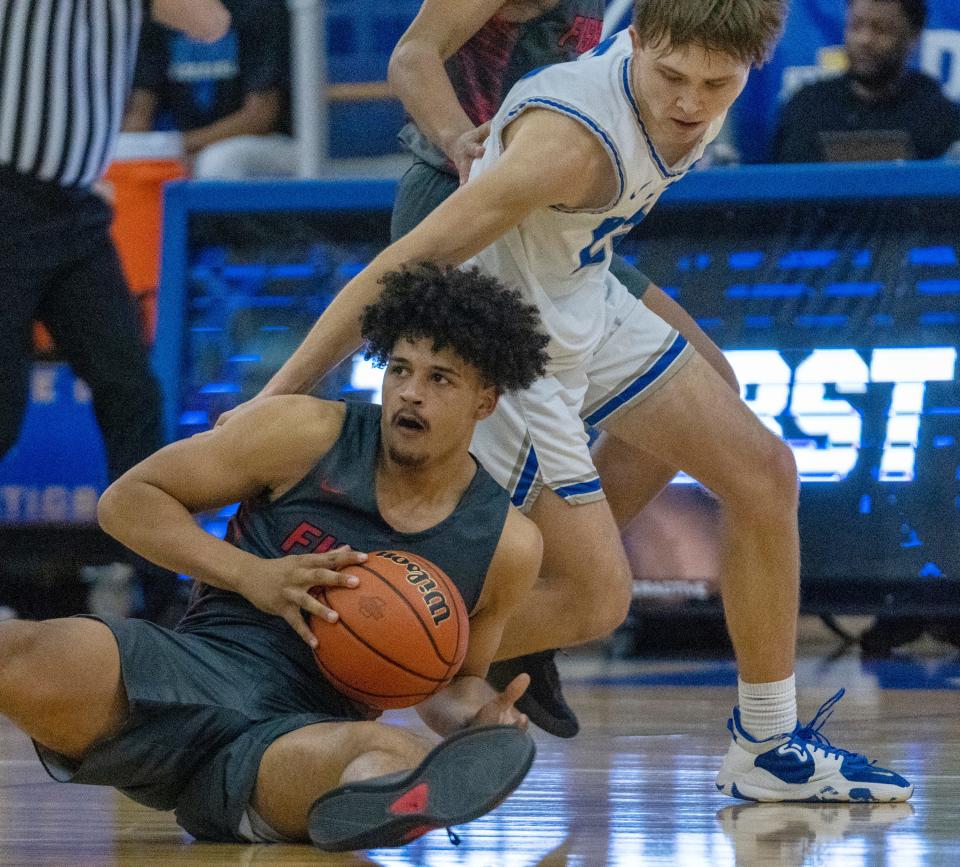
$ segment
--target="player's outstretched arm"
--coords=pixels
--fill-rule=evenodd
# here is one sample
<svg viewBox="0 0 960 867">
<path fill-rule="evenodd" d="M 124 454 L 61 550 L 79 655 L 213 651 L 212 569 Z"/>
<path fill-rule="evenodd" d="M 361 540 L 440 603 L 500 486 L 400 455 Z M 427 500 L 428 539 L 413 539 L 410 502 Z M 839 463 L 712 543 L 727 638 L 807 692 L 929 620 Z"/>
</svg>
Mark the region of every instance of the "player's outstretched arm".
<svg viewBox="0 0 960 867">
<path fill-rule="evenodd" d="M 449 686 L 416 707 L 419 715 L 436 732 L 444 736 L 467 725 L 513 724 L 526 728 L 527 718 L 513 707 L 530 682 L 528 675 L 519 675 L 500 695 L 484 679 L 500 643 L 506 622 L 527 598 L 540 569 L 543 547 L 542 538 L 536 525 L 512 507 L 488 573 L 480 602 L 470 618 L 470 633 L 467 654 L 460 671 Z"/>
<path fill-rule="evenodd" d="M 473 123 L 460 104 L 444 65 L 504 4 L 507 0 L 425 0 L 416 17 L 398 42 L 391 56 L 388 68 L 388 80 L 395 95 L 401 100 L 405 109 L 428 139 L 441 149 L 457 168 L 462 183 L 467 179 L 472 161 L 483 153 L 482 140 L 475 132 Z"/>
<path fill-rule="evenodd" d="M 294 395 L 265 401 L 239 414 L 218 429 L 171 444 L 132 468 L 106 490 L 98 505 L 98 519 L 106 531 L 142 556 L 171 570 L 190 575 L 210 585 L 240 593 L 261 610 L 283 617 L 311 646 L 315 640 L 300 615 L 300 608 L 328 618 L 333 613 L 308 594 L 312 585 L 349 585 L 349 579 L 335 571 L 346 565 L 363 561 L 365 555 L 347 550 L 263 560 L 205 532 L 197 524 L 192 514 L 260 496 L 275 497 L 300 480 L 334 443 L 341 430 L 344 413 L 343 405 Z"/>
<path fill-rule="evenodd" d="M 383 251 L 335 297 L 298 349 L 261 391 L 261 396 L 307 392 L 324 375 L 360 346 L 360 320 L 364 307 L 375 302 L 380 295 L 379 281 L 386 272 L 426 261 L 457 266 L 486 247 L 538 208 L 559 204 L 571 207 L 601 207 L 610 200 L 610 190 L 616 185 L 613 166 L 597 139 L 576 121 L 553 111 L 531 110 L 508 126 L 509 144 L 503 156 L 491 168 L 456 191 L 413 230 Z"/>
</svg>

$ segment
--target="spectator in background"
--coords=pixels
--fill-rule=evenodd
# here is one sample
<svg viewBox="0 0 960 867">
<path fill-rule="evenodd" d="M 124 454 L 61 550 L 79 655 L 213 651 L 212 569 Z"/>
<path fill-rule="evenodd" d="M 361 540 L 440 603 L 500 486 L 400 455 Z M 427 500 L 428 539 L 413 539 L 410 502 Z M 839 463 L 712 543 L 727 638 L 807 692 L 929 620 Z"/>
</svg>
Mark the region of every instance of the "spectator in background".
<svg viewBox="0 0 960 867">
<path fill-rule="evenodd" d="M 288 133 L 289 23 L 284 0 L 234 0 L 232 28 L 218 41 L 206 44 L 180 32 L 156 24 L 144 28 L 131 96 L 122 128 L 129 132 L 152 131 L 158 124 L 182 132 L 185 154 L 192 159 L 195 178 L 235 178 L 289 174 L 295 162 L 288 155 L 294 145 Z"/>
<path fill-rule="evenodd" d="M 109 480 L 113 480 L 162 446 L 160 392 L 141 339 L 140 323 L 109 234 L 111 209 L 92 189 L 111 159 L 145 7 L 159 20 L 204 40 L 218 40 L 229 26 L 230 14 L 218 0 L 128 0 L 95 6 L 101 13 L 94 16 L 87 0 L 60 0 L 55 4 L 5 4 L 4 10 L 17 9 L 17 14 L 0 14 L 0 42 L 4 57 L 0 69 L 0 399 L 0 459 L 17 443 L 28 398 L 33 319 L 41 320 L 51 332 L 59 352 L 92 390 L 94 410 L 104 439 Z M 139 614 L 158 618 L 175 599 L 176 578 L 169 572 L 151 573 L 146 561 L 136 561 L 142 570 L 146 604 Z M 99 75 L 76 77 L 73 69 L 96 70 Z"/>
<path fill-rule="evenodd" d="M 772 153 L 774 162 L 816 162 L 858 159 L 908 158 L 927 159 L 941 157 L 960 136 L 960 109 L 946 98 L 935 80 L 921 72 L 907 69 L 907 63 L 927 20 L 925 0 L 849 0 L 845 31 L 845 45 L 849 61 L 847 73 L 803 87 L 782 109 Z"/>
</svg>

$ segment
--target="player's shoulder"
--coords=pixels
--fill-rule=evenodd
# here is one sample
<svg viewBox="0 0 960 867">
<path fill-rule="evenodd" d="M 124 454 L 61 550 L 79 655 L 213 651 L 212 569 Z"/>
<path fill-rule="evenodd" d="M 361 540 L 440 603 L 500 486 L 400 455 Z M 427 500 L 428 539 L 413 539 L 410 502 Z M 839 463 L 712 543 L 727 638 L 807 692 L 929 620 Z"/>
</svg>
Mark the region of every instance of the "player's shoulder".
<svg viewBox="0 0 960 867">
<path fill-rule="evenodd" d="M 530 133 L 538 143 L 537 151 L 552 150 L 558 159 L 575 164 L 596 154 L 599 138 L 603 147 L 616 149 L 617 133 L 624 111 L 629 111 L 629 100 L 621 82 L 619 60 L 625 60 L 629 54 L 629 37 L 624 33 L 611 38 L 578 59 L 549 66 L 529 74 L 516 85 L 504 102 L 499 115 L 501 125 L 506 128 L 524 126 L 536 129 Z"/>
<path fill-rule="evenodd" d="M 626 30 L 601 42 L 596 48 L 573 60 L 544 66 L 527 73 L 515 86 L 508 98 L 513 97 L 514 102 L 533 99 L 564 101 L 594 108 L 604 96 L 609 97 L 611 80 L 630 53 L 630 40 Z"/>
<path fill-rule="evenodd" d="M 343 417 L 346 411 L 345 404 L 341 401 L 334 401 L 318 398 L 311 395 L 293 394 L 264 396 L 252 403 L 249 409 L 244 411 L 256 412 L 264 416 L 298 417 L 305 420 L 312 419 Z"/>
<path fill-rule="evenodd" d="M 505 521 L 505 531 L 508 527 L 511 534 L 515 535 L 518 540 L 522 542 L 529 542 L 535 539 L 541 539 L 540 531 L 536 523 L 511 503 L 508 509 Z"/>
<path fill-rule="evenodd" d="M 549 158 L 549 165 L 555 168 L 566 165 L 576 168 L 598 151 L 598 125 L 573 105 L 555 100 L 547 105 L 532 105 L 509 126 L 503 137 L 505 145 L 509 145 L 523 130 L 524 145 L 536 159 Z"/>
<path fill-rule="evenodd" d="M 346 414 L 346 405 L 342 402 L 319 399 L 308 395 L 277 395 L 259 399 L 246 408 L 241 408 L 235 417 L 236 427 L 243 427 L 243 433 L 258 434 L 273 441 L 293 443 L 300 440 L 322 447 L 325 443 L 328 448 L 339 436 Z"/>
</svg>

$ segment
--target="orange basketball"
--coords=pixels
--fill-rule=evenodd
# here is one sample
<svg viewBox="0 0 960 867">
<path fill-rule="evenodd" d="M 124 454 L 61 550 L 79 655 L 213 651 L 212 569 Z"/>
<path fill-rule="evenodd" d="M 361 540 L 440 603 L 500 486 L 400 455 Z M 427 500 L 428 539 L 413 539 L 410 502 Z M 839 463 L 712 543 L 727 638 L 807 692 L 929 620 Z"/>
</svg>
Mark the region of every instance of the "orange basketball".
<svg viewBox="0 0 960 867">
<path fill-rule="evenodd" d="M 315 587 L 310 591 L 323 603 L 338 613 L 339 619 L 333 623 L 312 615 L 309 624 L 319 643 L 314 654 L 321 671 L 338 690 L 355 700 L 380 709 L 412 707 L 447 685 L 459 669 L 465 657 L 469 632 L 468 615 L 458 590 L 443 570 L 424 558 L 408 552 L 384 550 L 370 553 L 366 563 L 348 566 L 341 571 L 359 577 L 358 587 Z"/>
</svg>

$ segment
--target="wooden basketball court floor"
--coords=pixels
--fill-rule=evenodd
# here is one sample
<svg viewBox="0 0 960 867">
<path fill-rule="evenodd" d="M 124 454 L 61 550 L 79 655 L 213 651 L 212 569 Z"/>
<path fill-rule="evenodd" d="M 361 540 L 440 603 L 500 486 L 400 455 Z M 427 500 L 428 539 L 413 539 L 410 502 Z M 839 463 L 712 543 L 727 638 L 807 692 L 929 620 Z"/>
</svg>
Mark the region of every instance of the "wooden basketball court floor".
<svg viewBox="0 0 960 867">
<path fill-rule="evenodd" d="M 915 781 L 915 797 L 906 805 L 758 805 L 732 801 L 718 794 L 712 780 L 727 743 L 725 724 L 734 694 L 735 672 L 727 661 L 610 661 L 589 657 L 563 661 L 567 693 L 584 723 L 580 736 L 568 742 L 537 733 L 538 757 L 524 785 L 495 812 L 458 830 L 462 843 L 456 848 L 443 831 L 434 832 L 404 848 L 328 856 L 305 845 L 225 845 L 194 842 L 176 826 L 171 815 L 142 808 L 112 790 L 55 784 L 44 775 L 26 738 L 0 718 L 0 865 L 292 865 L 296 864 L 463 865 L 469 867 L 519 865 L 814 865 L 916 867 L 960 864 L 960 659 L 946 651 L 943 656 L 869 665 L 852 656 L 830 663 L 821 657 L 802 660 L 798 672 L 802 718 L 806 721 L 840 685 L 849 690 L 824 731 L 836 745 L 861 750 Z M 399 724 L 416 719 L 409 711 L 385 717 Z"/>
</svg>

